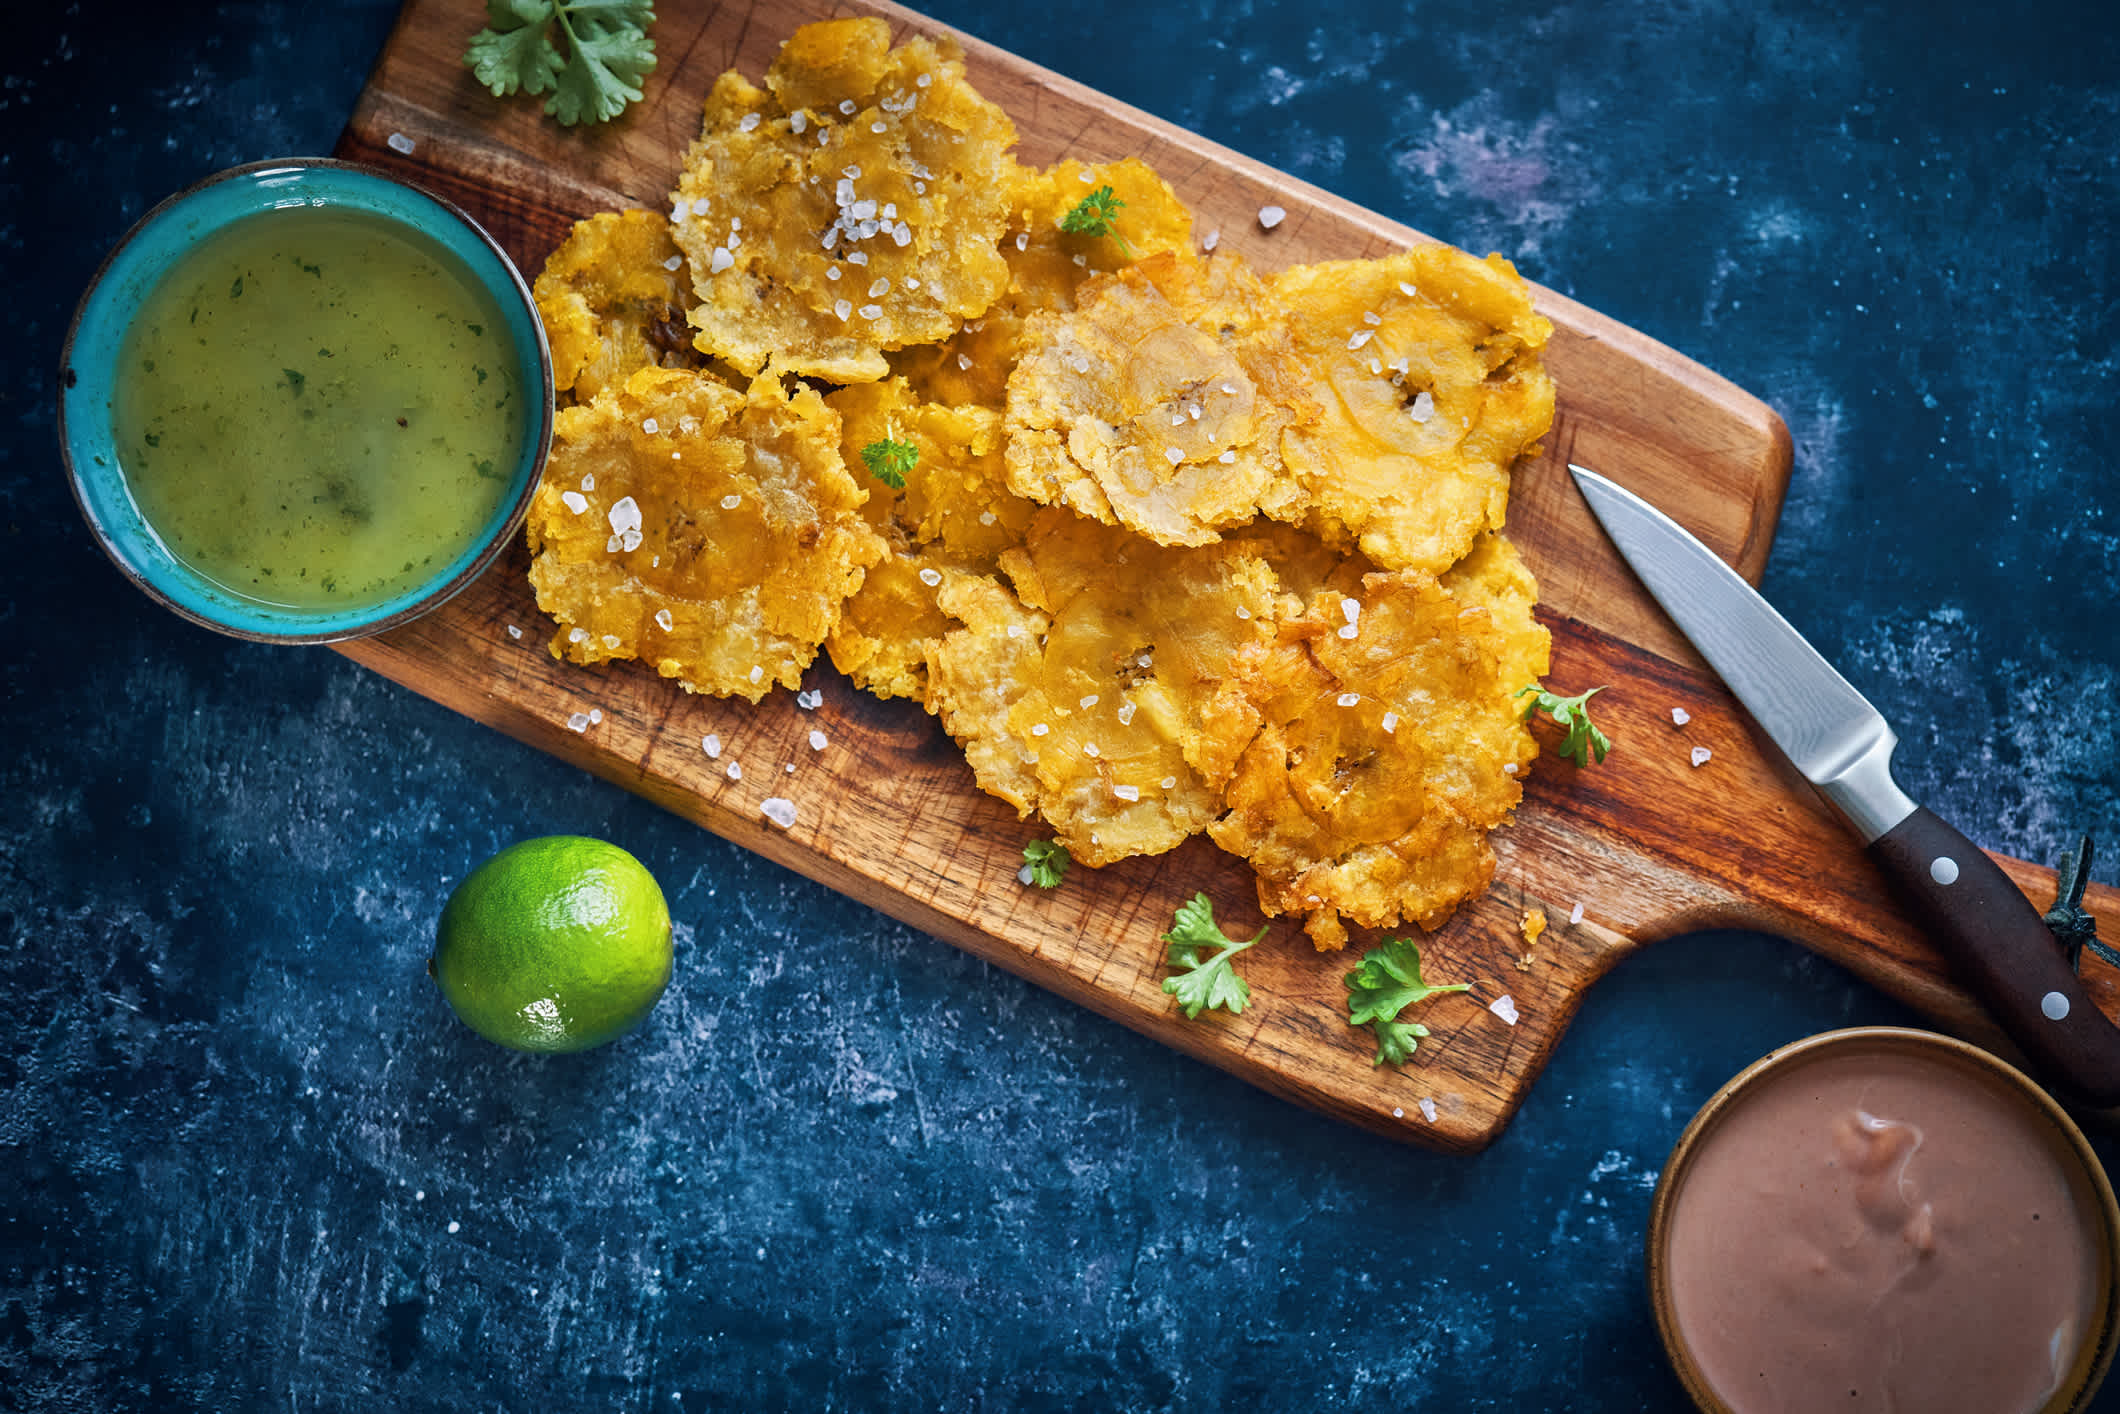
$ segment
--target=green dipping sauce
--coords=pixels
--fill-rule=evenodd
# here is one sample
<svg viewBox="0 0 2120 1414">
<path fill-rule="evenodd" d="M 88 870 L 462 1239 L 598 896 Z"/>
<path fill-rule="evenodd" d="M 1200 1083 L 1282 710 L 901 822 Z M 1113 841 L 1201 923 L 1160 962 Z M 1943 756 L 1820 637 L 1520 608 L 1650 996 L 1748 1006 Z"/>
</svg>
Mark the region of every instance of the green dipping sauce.
<svg viewBox="0 0 2120 1414">
<path fill-rule="evenodd" d="M 114 439 L 126 485 L 141 515 L 172 555 L 234 595 L 290 608 L 342 610 L 380 603 L 426 582 L 474 544 L 505 498 L 523 447 L 521 389 L 501 308 L 442 246 L 359 210 L 306 203 L 245 217 L 191 250 L 153 287 L 125 336 L 114 386 Z"/>
</svg>

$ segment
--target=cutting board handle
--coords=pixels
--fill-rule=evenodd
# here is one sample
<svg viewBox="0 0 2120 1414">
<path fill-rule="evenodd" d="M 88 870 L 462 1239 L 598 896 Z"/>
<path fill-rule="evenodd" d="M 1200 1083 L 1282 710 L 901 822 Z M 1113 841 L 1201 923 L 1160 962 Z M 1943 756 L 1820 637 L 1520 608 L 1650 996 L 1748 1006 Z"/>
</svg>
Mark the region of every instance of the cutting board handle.
<svg viewBox="0 0 2120 1414">
<path fill-rule="evenodd" d="M 2120 1031 L 2090 998 L 2049 929 L 2024 894 L 1984 852 L 1930 810 L 1921 807 L 1869 846 L 1872 856 L 1904 894 L 1938 946 L 1955 962 L 1968 986 L 2030 1060 L 2041 1077 L 2074 1099 L 2103 1108 L 2120 1104 Z"/>
</svg>

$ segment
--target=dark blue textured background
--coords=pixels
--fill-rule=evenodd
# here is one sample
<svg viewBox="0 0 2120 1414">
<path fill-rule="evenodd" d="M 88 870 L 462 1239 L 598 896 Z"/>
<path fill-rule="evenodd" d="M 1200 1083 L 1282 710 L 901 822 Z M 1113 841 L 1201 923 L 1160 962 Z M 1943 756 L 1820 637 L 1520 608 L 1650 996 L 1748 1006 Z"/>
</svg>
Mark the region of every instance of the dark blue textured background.
<svg viewBox="0 0 2120 1414">
<path fill-rule="evenodd" d="M 1434 1157 L 1299 1111 L 991 969 L 319 651 L 249 647 L 180 625 L 124 585 L 92 546 L 66 494 L 55 449 L 53 376 L 67 316 L 100 255 L 154 200 L 226 164 L 330 147 L 394 18 L 390 3 L 23 6 L 0 53 L 0 676 L 0 1410 L 1395 1408 L 1615 1411 L 1679 1407 L 1647 1308 L 1638 1255 L 1655 1175 L 1688 1115 L 1722 1080 L 1777 1043 L 1836 1025 L 1911 1018 L 1836 970 L 1777 940 L 1722 934 L 1661 944 L 1598 987 L 1512 1128 L 1478 1157 Z M 1023 8 L 948 0 L 936 17 L 1438 236 L 1513 257 L 1527 274 L 1687 352 L 1773 403 L 1795 434 L 1798 464 L 1765 587 L 1900 727 L 1902 782 L 1989 847 L 2048 861 L 2084 826 L 2107 831 L 2103 881 L 2120 881 L 2120 487 L 2111 447 L 2120 392 L 2120 37 L 2106 5 L 1751 0 L 1148 5 L 1097 0 Z M 563 830 L 613 838 L 659 874 L 680 924 L 677 981 L 645 1031 L 587 1057 L 535 1061 L 490 1048 L 454 1022 L 421 973 L 439 905 L 464 871 L 513 838 Z"/>
</svg>

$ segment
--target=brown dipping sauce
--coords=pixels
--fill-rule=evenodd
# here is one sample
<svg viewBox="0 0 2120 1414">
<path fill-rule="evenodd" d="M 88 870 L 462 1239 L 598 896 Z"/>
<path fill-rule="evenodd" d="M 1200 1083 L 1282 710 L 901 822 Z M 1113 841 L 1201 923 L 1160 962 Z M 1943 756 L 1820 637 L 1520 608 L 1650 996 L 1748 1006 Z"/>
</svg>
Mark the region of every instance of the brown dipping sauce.
<svg viewBox="0 0 2120 1414">
<path fill-rule="evenodd" d="M 2086 1389 L 2110 1354 L 2102 1348 L 2113 1318 L 2114 1232 L 2105 1214 L 2113 1198 L 2086 1146 L 1998 1065 L 1941 1036 L 1877 1030 L 1836 1035 L 1765 1065 L 1682 1141 L 1659 1199 L 1658 1312 L 1678 1362 L 1734 1411 L 1921 1411 L 1925 1414 L 2018 1414 Z"/>
</svg>

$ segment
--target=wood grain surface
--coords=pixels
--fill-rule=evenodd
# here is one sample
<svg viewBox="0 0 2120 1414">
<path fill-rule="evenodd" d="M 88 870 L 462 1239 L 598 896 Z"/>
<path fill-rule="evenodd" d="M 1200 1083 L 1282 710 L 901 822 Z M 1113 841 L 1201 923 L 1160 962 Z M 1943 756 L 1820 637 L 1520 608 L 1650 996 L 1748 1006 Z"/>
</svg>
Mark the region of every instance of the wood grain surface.
<svg viewBox="0 0 2120 1414">
<path fill-rule="evenodd" d="M 1581 771 L 1544 754 L 1513 825 L 1496 835 L 1500 865 L 1492 891 L 1422 942 L 1429 978 L 1475 984 L 1418 1010 L 1434 1033 L 1405 1070 L 1372 1066 L 1370 1035 L 1347 1026 L 1342 975 L 1375 935 L 1357 934 L 1347 953 L 1318 956 L 1288 920 L 1246 958 L 1254 1006 L 1188 1022 L 1162 991 L 1160 934 L 1180 901 L 1204 889 L 1232 933 L 1256 931 L 1260 920 L 1248 867 L 1198 839 L 1164 856 L 1073 874 L 1053 892 L 1018 885 L 1019 848 L 1038 831 L 977 789 L 955 746 L 920 708 L 861 695 L 820 659 L 805 681 L 824 695 L 814 712 L 779 692 L 757 705 L 694 697 L 636 665 L 588 671 L 552 659 L 520 544 L 471 589 L 425 620 L 339 650 L 411 689 L 636 792 L 728 839 L 1291 1100 L 1408 1141 L 1469 1152 L 1500 1133 L 1594 981 L 1636 946 L 1708 925 L 1782 933 L 1842 963 L 1957 1033 L 2009 1053 L 1842 827 L 1749 723 L 1616 557 L 1563 471 L 1569 459 L 1598 467 L 1671 513 L 1757 582 L 1790 470 L 1790 439 L 1771 409 L 1696 364 L 1566 298 L 1540 290 L 1536 301 L 1557 327 L 1547 358 L 1561 395 L 1543 456 L 1518 468 L 1508 528 L 1541 582 L 1541 616 L 1555 634 L 1551 684 L 1572 690 L 1603 683 L 1599 717 L 1618 745 L 1604 766 Z M 796 25 L 837 14 L 880 13 L 902 34 L 942 28 L 890 4 L 663 0 L 656 29 L 659 63 L 640 105 L 603 130 L 560 129 L 529 100 L 493 100 L 459 61 L 482 7 L 410 0 L 336 150 L 406 176 L 472 212 L 531 275 L 576 219 L 605 208 L 663 207 L 712 80 L 730 66 L 756 79 Z M 1207 230 L 1261 267 L 1388 253 L 1427 237 L 961 35 L 971 81 L 1015 120 L 1023 162 L 1141 156 L 1167 177 Z M 2092 961 L 2085 981 L 2108 1016 L 2120 1010 L 2120 977 Z M 2042 908 L 2054 892 L 2050 871 L 2002 860 Z M 1528 955 L 1518 929 L 1525 909 L 1542 908 L 1552 925 Z M 759 813 L 768 795 L 792 798 L 799 818 L 783 831 Z M 2106 937 L 2120 924 L 2120 890 L 2092 889 Z M 1256 218 L 1267 203 L 1290 213 L 1270 232 Z M 1507 993 L 1520 1018 L 1512 1026 L 1488 1006 Z M 578 732 L 567 721 L 594 708 L 602 721 Z M 720 761 L 701 749 L 710 732 L 725 745 Z"/>
</svg>

